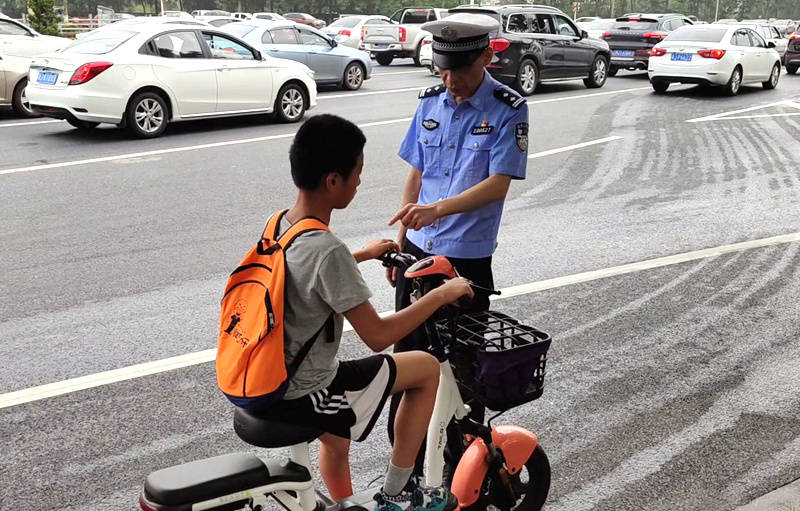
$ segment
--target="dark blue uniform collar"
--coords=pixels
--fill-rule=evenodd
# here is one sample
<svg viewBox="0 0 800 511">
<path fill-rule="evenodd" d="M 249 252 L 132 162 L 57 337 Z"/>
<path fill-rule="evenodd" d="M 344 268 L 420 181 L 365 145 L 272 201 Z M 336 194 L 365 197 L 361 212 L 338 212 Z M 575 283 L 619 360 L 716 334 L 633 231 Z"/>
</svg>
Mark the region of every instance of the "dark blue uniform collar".
<svg viewBox="0 0 800 511">
<path fill-rule="evenodd" d="M 491 100 L 493 100 L 493 92 L 499 82 L 493 79 L 485 69 L 484 72 L 484 76 L 481 84 L 475 94 L 470 98 L 465 101 L 475 108 L 480 111 L 486 111 Z M 443 103 L 448 102 L 453 108 L 457 107 L 452 93 L 448 90 L 446 93 L 441 95 Z"/>
</svg>

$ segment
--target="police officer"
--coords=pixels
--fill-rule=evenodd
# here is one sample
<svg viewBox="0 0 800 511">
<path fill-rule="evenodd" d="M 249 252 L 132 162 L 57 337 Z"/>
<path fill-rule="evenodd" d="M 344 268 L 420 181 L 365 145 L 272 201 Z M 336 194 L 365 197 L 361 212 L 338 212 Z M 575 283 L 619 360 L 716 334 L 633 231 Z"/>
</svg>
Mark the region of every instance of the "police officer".
<svg viewBox="0 0 800 511">
<path fill-rule="evenodd" d="M 461 275 L 484 287 L 494 288 L 491 266 L 492 255 L 497 245 L 497 236 L 505 198 L 512 179 L 525 179 L 528 141 L 528 108 L 524 98 L 491 77 L 485 68 L 492 61 L 493 51 L 489 45 L 489 34 L 499 29 L 499 23 L 488 15 L 458 13 L 441 20 L 424 24 L 422 29 L 432 33 L 433 62 L 439 71 L 443 84 L 425 89 L 419 94 L 420 102 L 398 154 L 411 166 L 404 188 L 401 208 L 390 221 L 390 225 L 400 222 L 398 242 L 405 251 L 420 258 L 433 254 L 447 256 Z M 396 287 L 396 310 L 409 306 L 410 285 L 398 271 L 389 269 L 387 276 Z M 403 351 L 426 348 L 428 344 L 423 331 L 418 331 L 396 344 L 395 351 Z M 455 466 L 459 439 L 452 425 L 448 430 L 448 466 Z M 489 310 L 489 296 L 476 293 L 471 310 Z M 400 395 L 390 403 L 389 436 L 393 439 L 393 424 Z M 483 420 L 483 408 L 473 403 L 473 419 Z M 422 475 L 423 450 L 418 457 L 415 473 Z"/>
</svg>

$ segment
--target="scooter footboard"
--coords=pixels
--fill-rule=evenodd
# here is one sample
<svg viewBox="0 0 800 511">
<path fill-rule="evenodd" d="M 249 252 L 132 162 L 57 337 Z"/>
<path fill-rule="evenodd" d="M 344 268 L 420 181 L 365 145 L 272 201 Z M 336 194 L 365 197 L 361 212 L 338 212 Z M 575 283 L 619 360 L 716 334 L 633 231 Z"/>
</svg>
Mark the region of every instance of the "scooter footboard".
<svg viewBox="0 0 800 511">
<path fill-rule="evenodd" d="M 264 495 L 285 490 L 301 491 L 313 488 L 312 478 L 307 468 L 291 461 L 286 463 L 266 462 L 251 454 L 238 453 L 219 456 L 172 467 L 154 472 L 147 477 L 144 489 L 140 497 L 140 508 L 145 511 L 184 511 L 210 509 L 219 510 L 228 508 L 241 509 L 237 505 L 264 499 Z"/>
</svg>

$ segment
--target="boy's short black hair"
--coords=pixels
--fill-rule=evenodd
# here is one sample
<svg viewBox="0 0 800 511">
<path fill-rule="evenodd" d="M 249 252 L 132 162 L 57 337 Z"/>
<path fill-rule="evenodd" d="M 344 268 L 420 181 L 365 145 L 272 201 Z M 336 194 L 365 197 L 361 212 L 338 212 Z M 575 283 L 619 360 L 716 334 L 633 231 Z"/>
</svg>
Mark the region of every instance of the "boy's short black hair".
<svg viewBox="0 0 800 511">
<path fill-rule="evenodd" d="M 353 123 L 336 115 L 322 114 L 311 117 L 301 125 L 290 148 L 290 158 L 291 172 L 294 183 L 300 189 L 315 190 L 325 175 L 334 172 L 339 174 L 345 179 L 349 178 L 365 145 L 366 139 L 361 130 Z"/>
</svg>

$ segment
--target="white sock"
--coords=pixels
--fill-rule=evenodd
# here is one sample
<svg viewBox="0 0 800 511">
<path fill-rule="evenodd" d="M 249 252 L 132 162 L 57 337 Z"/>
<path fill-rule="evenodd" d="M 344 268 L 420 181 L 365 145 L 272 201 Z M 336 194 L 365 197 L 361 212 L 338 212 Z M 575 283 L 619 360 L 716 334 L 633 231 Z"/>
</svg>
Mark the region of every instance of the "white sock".
<svg viewBox="0 0 800 511">
<path fill-rule="evenodd" d="M 406 485 L 413 471 L 414 467 L 402 468 L 395 466 L 390 462 L 387 470 L 383 487 L 383 490 L 386 495 L 393 496 L 399 495 Z"/>
</svg>

